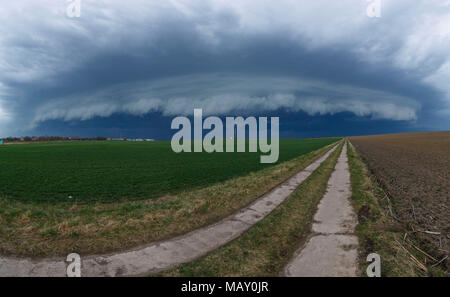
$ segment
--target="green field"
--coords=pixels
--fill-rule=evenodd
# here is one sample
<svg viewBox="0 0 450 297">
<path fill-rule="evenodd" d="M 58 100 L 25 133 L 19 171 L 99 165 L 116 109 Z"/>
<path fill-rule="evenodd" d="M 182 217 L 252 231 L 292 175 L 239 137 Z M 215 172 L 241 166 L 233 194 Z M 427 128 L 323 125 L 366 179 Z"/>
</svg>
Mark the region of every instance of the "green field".
<svg viewBox="0 0 450 297">
<path fill-rule="evenodd" d="M 13 145 L 0 146 L 0 197 L 37 202 L 76 201 L 113 201 L 151 198 L 194 188 L 207 186 L 234 177 L 247 174 L 274 164 L 263 164 L 259 163 L 260 153 L 173 153 L 169 141 L 143 142 L 117 142 L 97 141 L 90 142 L 43 143 L 39 144 Z M 338 140 L 338 138 L 327 139 L 280 139 L 280 155 L 278 163 L 315 150 Z"/>
</svg>

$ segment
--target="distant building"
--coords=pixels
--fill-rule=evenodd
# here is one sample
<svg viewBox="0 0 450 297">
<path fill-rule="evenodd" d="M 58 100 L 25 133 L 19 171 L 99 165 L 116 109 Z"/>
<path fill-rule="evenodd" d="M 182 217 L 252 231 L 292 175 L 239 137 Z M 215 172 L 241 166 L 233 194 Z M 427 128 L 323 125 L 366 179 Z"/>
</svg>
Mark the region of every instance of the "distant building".
<svg viewBox="0 0 450 297">
<path fill-rule="evenodd" d="M 107 140 L 112 141 L 128 141 L 137 142 L 150 141 L 154 141 L 154 139 L 149 139 L 139 138 L 133 139 L 135 138 L 107 138 Z"/>
</svg>

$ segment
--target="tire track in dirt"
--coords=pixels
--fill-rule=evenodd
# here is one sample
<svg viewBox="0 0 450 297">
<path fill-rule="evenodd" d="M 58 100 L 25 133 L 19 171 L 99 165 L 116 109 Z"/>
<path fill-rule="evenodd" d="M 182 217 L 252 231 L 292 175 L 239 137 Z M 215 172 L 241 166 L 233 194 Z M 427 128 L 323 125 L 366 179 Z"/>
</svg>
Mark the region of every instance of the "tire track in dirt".
<svg viewBox="0 0 450 297">
<path fill-rule="evenodd" d="M 170 269 L 181 264 L 190 262 L 209 253 L 238 237 L 270 213 L 288 197 L 305 180 L 320 166 L 340 144 L 336 144 L 333 148 L 301 171 L 280 185 L 259 198 L 251 204 L 232 215 L 214 224 L 190 232 L 184 235 L 167 240 L 153 243 L 133 250 L 107 255 L 82 257 L 81 276 L 131 276 L 146 275 Z M 0 257 L 0 276 L 66 276 L 66 264 L 65 259 L 44 259 L 40 260 L 8 258 Z"/>
<path fill-rule="evenodd" d="M 312 226 L 312 233 L 304 246 L 295 252 L 293 257 L 284 270 L 285 276 L 314 277 L 324 277 L 335 276 L 339 277 L 358 276 L 358 238 L 353 233 L 357 223 L 357 218 L 350 201 L 351 194 L 350 177 L 347 154 L 347 145 L 346 142 L 334 170 L 328 182 L 328 186 L 327 191 L 319 203 L 318 210 L 314 217 L 314 222 Z"/>
</svg>

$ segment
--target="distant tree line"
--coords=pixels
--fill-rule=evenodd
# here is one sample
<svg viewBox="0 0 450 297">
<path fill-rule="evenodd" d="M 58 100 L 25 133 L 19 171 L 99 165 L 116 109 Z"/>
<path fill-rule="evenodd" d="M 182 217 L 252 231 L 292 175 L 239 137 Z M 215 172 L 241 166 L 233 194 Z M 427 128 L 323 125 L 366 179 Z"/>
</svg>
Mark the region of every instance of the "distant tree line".
<svg viewBox="0 0 450 297">
<path fill-rule="evenodd" d="M 32 136 L 25 136 L 23 137 L 9 137 L 1 139 L 2 140 L 6 143 L 7 142 L 31 142 L 35 141 L 37 142 L 41 141 L 45 142 L 58 141 L 98 141 L 107 140 L 107 138 L 105 137 L 100 136 L 96 137 L 72 137 L 50 136 L 38 136 L 40 137 Z"/>
</svg>

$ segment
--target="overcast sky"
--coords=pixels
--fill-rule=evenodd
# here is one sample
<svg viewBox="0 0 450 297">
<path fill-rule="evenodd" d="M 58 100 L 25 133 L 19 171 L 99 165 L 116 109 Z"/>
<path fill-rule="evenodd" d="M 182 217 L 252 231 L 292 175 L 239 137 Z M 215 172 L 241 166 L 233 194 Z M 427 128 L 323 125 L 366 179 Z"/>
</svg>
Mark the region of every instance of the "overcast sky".
<svg viewBox="0 0 450 297">
<path fill-rule="evenodd" d="M 170 118 L 180 115 L 192 115 L 194 108 L 203 108 L 205 115 L 280 115 L 281 135 L 288 137 L 345 135 L 422 130 L 450 130 L 450 0 L 381 0 L 381 17 L 369 17 L 366 10 L 370 2 L 363 0 L 304 0 L 129 0 L 81 0 L 81 17 L 69 18 L 65 12 L 69 4 L 66 0 L 16 1 L 0 1 L 0 137 L 25 135 L 116 136 L 170 138 Z"/>
</svg>

